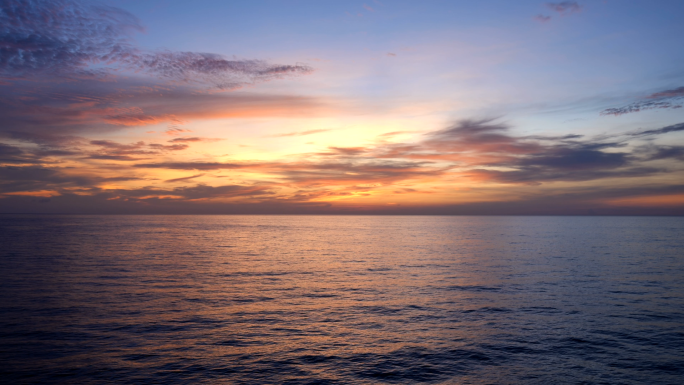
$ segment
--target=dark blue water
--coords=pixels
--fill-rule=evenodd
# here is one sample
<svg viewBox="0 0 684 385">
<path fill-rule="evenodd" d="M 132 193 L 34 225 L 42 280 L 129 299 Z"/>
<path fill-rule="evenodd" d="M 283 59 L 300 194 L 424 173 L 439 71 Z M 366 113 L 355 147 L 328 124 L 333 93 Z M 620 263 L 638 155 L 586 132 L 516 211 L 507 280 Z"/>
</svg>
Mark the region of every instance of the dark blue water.
<svg viewBox="0 0 684 385">
<path fill-rule="evenodd" d="M 264 216 L 32 216 L 0 215 L 0 377 L 2 383 L 56 383 L 79 384 L 117 383 L 344 384 L 385 383 L 534 384 L 684 384 L 684 218 L 644 217 L 518 217 Z"/>
</svg>

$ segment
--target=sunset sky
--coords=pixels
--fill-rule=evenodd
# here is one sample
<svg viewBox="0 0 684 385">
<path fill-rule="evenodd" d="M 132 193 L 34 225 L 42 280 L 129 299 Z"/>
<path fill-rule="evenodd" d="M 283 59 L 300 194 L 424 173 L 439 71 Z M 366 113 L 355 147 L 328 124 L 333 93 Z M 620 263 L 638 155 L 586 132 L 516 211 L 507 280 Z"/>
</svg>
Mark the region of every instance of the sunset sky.
<svg viewBox="0 0 684 385">
<path fill-rule="evenodd" d="M 249 213 L 548 214 L 684 214 L 684 43 L 684 1 L 389 1 L 109 1 L 101 2 L 0 0 L 0 213 L 43 213 L 210 214 Z"/>
</svg>

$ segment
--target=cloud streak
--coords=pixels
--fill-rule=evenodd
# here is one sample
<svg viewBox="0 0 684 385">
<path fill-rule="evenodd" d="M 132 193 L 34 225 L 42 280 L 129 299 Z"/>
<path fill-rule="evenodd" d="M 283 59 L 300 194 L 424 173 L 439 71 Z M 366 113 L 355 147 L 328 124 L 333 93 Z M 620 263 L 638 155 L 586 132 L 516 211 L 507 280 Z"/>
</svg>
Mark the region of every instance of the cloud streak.
<svg viewBox="0 0 684 385">
<path fill-rule="evenodd" d="M 677 88 L 663 91 L 651 94 L 638 101 L 622 107 L 610 108 L 601 111 L 600 115 L 609 115 L 618 116 L 645 110 L 662 109 L 677 109 L 682 108 L 684 100 L 684 87 L 679 87 Z"/>
<path fill-rule="evenodd" d="M 312 129 L 314 130 L 310 130 L 295 132 L 286 133 L 280 134 L 270 135 L 267 137 L 286 137 L 305 136 L 320 133 L 332 131 L 332 129 Z"/>
<path fill-rule="evenodd" d="M 163 123 L 173 125 L 166 131 L 170 136 L 186 135 L 190 130 L 182 127 L 191 119 L 306 116 L 324 114 L 330 109 L 325 102 L 313 98 L 287 95 L 272 95 L 247 92 L 233 93 L 199 93 L 191 87 L 169 87 L 144 81 L 97 82 L 95 86 L 88 79 L 58 84 L 48 83 L 37 88 L 30 82 L 21 82 L 8 86 L 0 86 L 0 115 L 5 123 L 0 125 L 0 136 L 39 143 L 54 143 L 67 141 L 85 133 L 96 133 L 117 130 L 127 127 L 144 126 Z"/>
</svg>

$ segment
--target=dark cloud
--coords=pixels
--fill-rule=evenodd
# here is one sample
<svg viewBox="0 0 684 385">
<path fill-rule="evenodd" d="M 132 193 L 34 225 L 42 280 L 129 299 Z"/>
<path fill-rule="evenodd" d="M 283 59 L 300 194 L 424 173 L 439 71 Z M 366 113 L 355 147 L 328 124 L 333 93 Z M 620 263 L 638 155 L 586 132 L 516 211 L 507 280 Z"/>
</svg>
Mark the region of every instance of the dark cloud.
<svg viewBox="0 0 684 385">
<path fill-rule="evenodd" d="M 463 174 L 476 180 L 484 182 L 492 182 L 512 184 L 522 184 L 539 185 L 544 182 L 565 181 L 586 181 L 603 179 L 622 178 L 631 178 L 648 176 L 668 171 L 662 168 L 644 167 L 638 167 L 619 170 L 612 170 L 609 168 L 595 167 L 585 170 L 578 170 L 574 169 L 566 170 L 561 170 L 555 167 L 533 166 L 519 168 L 514 171 L 502 171 L 479 169 L 471 170 Z"/>
<path fill-rule="evenodd" d="M 157 168 L 166 169 L 189 170 L 211 170 L 234 169 L 238 169 L 259 167 L 262 163 L 233 163 L 211 162 L 164 162 L 162 163 L 151 163 L 137 164 L 133 167 L 142 168 Z"/>
<path fill-rule="evenodd" d="M 426 133 L 421 141 L 410 143 L 384 143 L 371 147 L 329 147 L 329 151 L 310 154 L 307 162 L 259 164 L 258 168 L 300 184 L 319 184 L 368 183 L 375 178 L 381 184 L 393 183 L 397 181 L 438 176 L 452 175 L 489 182 L 535 184 L 557 181 L 584 181 L 614 178 L 633 178 L 668 172 L 667 168 L 646 166 L 641 164 L 658 156 L 677 158 L 677 149 L 655 147 L 647 155 L 634 148 L 628 148 L 626 142 L 607 139 L 585 139 L 582 135 L 571 134 L 559 136 L 518 136 L 511 134 L 509 126 L 491 119 L 480 120 L 464 120 L 444 129 Z M 636 132 L 632 136 L 659 135 L 684 129 L 684 123 L 658 129 Z M 385 159 L 385 163 L 379 164 L 377 159 Z M 316 162 L 310 156 L 320 158 Z M 218 164 L 210 167 L 224 167 Z"/>
<path fill-rule="evenodd" d="M 640 156 L 647 160 L 658 160 L 671 159 L 684 160 L 684 146 L 672 145 L 662 145 L 652 143 L 636 147 L 634 152 Z"/>
<path fill-rule="evenodd" d="M 540 167 L 551 168 L 561 170 L 583 170 L 616 168 L 624 166 L 629 163 L 629 155 L 624 153 L 609 153 L 589 148 L 560 146 L 558 148 L 536 154 L 531 155 L 520 160 L 517 164 L 523 167 Z"/>
<path fill-rule="evenodd" d="M 136 47 L 132 39 L 133 34 L 144 30 L 137 18 L 129 13 L 118 8 L 71 0 L 4 0 L 0 13 L 0 23 L 3 27 L 0 33 L 0 73 L 9 78 L 31 77 L 40 74 L 46 74 L 71 77 L 103 77 L 117 69 L 148 72 L 159 77 L 179 81 L 196 81 L 209 83 L 221 89 L 229 89 L 256 82 L 270 80 L 288 75 L 309 73 L 311 68 L 304 65 L 274 65 L 258 60 L 228 60 L 219 55 L 207 53 L 162 51 L 158 52 L 146 52 Z"/>
<path fill-rule="evenodd" d="M 330 152 L 322 153 L 323 155 L 338 154 L 349 156 L 353 156 L 360 155 L 369 150 L 364 147 L 339 147 L 331 146 L 327 148 L 331 150 Z"/>
<path fill-rule="evenodd" d="M 171 183 L 182 182 L 200 177 L 206 175 L 204 174 L 198 174 L 194 175 L 186 177 L 176 178 L 163 181 L 166 183 Z"/>
<path fill-rule="evenodd" d="M 123 144 L 108 140 L 91 140 L 89 143 L 94 146 L 98 146 L 100 148 L 93 152 L 89 152 L 87 158 L 91 159 L 129 161 L 138 161 L 147 159 L 153 156 L 163 154 L 172 151 L 181 151 L 189 148 L 189 145 L 184 143 L 167 145 L 155 143 L 146 144 L 145 142 L 141 141 L 129 144 Z"/>
<path fill-rule="evenodd" d="M 81 154 L 80 152 L 61 149 L 46 146 L 30 149 L 21 148 L 16 146 L 0 143 L 0 164 L 41 164 L 54 163 L 52 159 L 56 159 L 64 157 L 76 156 Z"/>
<path fill-rule="evenodd" d="M 491 119 L 485 120 L 463 120 L 451 127 L 427 134 L 428 138 L 421 144 L 434 150 L 458 152 L 500 153 L 515 154 L 523 154 L 533 152 L 539 149 L 540 145 L 534 142 L 514 137 L 508 134 L 510 127 L 501 123 L 497 123 Z"/>
<path fill-rule="evenodd" d="M 266 185 L 225 185 L 213 187 L 201 184 L 193 186 L 169 189 L 150 187 L 146 187 L 135 189 L 108 189 L 99 193 L 108 196 L 108 199 L 115 199 L 127 201 L 139 201 L 178 200 L 199 200 L 213 198 L 224 198 L 251 197 L 265 195 L 271 195 L 270 186 Z"/>
<path fill-rule="evenodd" d="M 140 178 L 127 176 L 106 178 L 81 174 L 74 170 L 66 168 L 49 168 L 37 166 L 5 166 L 0 168 L 0 202 L 10 196 L 20 193 L 38 193 L 49 191 L 56 195 L 71 195 L 73 189 L 78 189 L 84 192 L 83 196 L 99 196 L 103 199 L 140 200 L 155 199 L 196 199 L 246 197 L 266 195 L 272 194 L 271 187 L 265 184 L 243 185 L 229 185 L 213 187 L 200 184 L 192 187 L 179 187 L 171 189 L 148 187 L 133 189 L 114 189 L 102 190 L 98 186 L 104 183 L 123 181 L 137 180 Z M 186 178 L 179 178 L 178 182 L 183 179 L 188 180 L 202 175 L 197 175 Z"/>
<path fill-rule="evenodd" d="M 80 141 L 83 134 L 105 132 L 129 126 L 168 124 L 167 134 L 174 135 L 190 132 L 184 125 L 188 119 L 226 117 L 269 116 L 289 116 L 307 113 L 321 106 L 310 98 L 243 93 L 229 94 L 197 89 L 196 83 L 207 83 L 219 88 L 228 89 L 287 76 L 307 73 L 312 69 L 302 65 L 271 64 L 258 60 L 227 59 L 215 54 L 191 52 L 150 52 L 139 49 L 134 44 L 133 35 L 144 30 L 136 17 L 125 11 L 112 7 L 74 0 L 3 0 L 0 9 L 0 112 L 0 137 L 47 145 L 63 145 Z"/>
<path fill-rule="evenodd" d="M 621 204 L 616 200 L 633 198 L 684 195 L 684 184 L 660 185 L 649 184 L 644 186 L 618 187 L 602 186 L 564 188 L 557 190 L 533 190 L 520 199 L 505 201 L 468 202 L 452 204 L 436 204 L 381 206 L 334 205 L 328 202 L 312 202 L 307 200 L 322 195 L 301 191 L 301 200 L 288 199 L 284 200 L 270 194 L 274 191 L 268 186 L 242 186 L 232 185 L 213 188 L 195 186 L 184 189 L 162 189 L 146 188 L 131 190 L 112 190 L 100 191 L 90 195 L 78 195 L 66 192 L 48 199 L 37 197 L 8 195 L 0 200 L 0 213 L 50 213 L 109 214 L 378 214 L 403 215 L 584 215 L 684 215 L 684 206 L 646 206 Z M 205 198 L 226 196 L 227 200 L 217 201 L 205 200 Z M 486 195 L 491 191 L 480 188 L 481 194 Z"/>
<path fill-rule="evenodd" d="M 200 202 L 237 199 L 246 204 L 260 202 L 278 212 L 286 212 L 284 201 L 292 208 L 307 210 L 314 206 L 297 206 L 323 200 L 370 196 L 381 188 L 383 194 L 393 191 L 397 194 L 431 193 L 433 191 L 413 187 L 427 182 L 447 186 L 452 181 L 483 187 L 492 183 L 509 185 L 511 189 L 525 189 L 518 199 L 531 199 L 535 191 L 550 191 L 556 182 L 598 181 L 619 178 L 639 178 L 680 173 L 684 149 L 673 145 L 666 146 L 647 141 L 640 145 L 628 142 L 684 130 L 684 123 L 628 133 L 616 137 L 588 138 L 574 134 L 554 136 L 516 135 L 508 125 L 497 120 L 461 120 L 443 129 L 425 133 L 418 141 L 403 143 L 378 143 L 374 145 L 354 147 L 328 147 L 328 151 L 295 155 L 283 160 L 218 162 L 190 161 L 141 162 L 140 159 L 161 156 L 171 160 L 174 152 L 182 150 L 200 138 L 175 138 L 164 144 L 142 142 L 120 143 L 109 140 L 92 140 L 81 143 L 79 151 L 92 159 L 138 161 L 125 169 L 143 175 L 150 169 L 186 170 L 195 172 L 188 176 L 170 179 L 162 182 L 184 184 L 205 175 L 208 180 L 221 176 L 220 171 L 228 171 L 238 183 L 227 186 L 211 186 L 202 184 L 172 188 L 149 187 L 111 190 L 111 179 L 80 174 L 78 170 L 46 165 L 6 168 L 0 173 L 2 200 L 15 202 L 17 193 L 51 195 L 52 202 L 69 201 L 72 188 L 85 189 L 92 202 L 99 198 L 107 208 L 115 201 L 129 209 L 139 204 L 170 212 Z M 37 151 L 6 145 L 0 148 L 0 153 L 18 165 L 37 156 Z M 331 206 L 315 206 L 321 212 L 334 212 L 345 205 L 336 203 Z M 64 151 L 71 154 L 76 150 L 42 147 L 40 151 Z M 493 204 L 479 207 L 484 211 L 509 206 Z M 461 206 L 448 206 L 457 212 L 469 211 Z M 586 207 L 578 199 L 576 207 Z M 596 194 L 595 199 L 609 199 Z M 534 198 L 543 203 L 544 196 Z M 100 190 L 106 183 L 109 190 Z M 215 170 L 217 175 L 206 174 Z M 603 189 L 595 186 L 595 192 Z"/>
<path fill-rule="evenodd" d="M 183 137 L 179 138 L 175 138 L 170 140 L 168 140 L 168 142 L 173 143 L 181 143 L 200 142 L 214 142 L 223 140 L 224 139 L 214 138 L 210 138 L 190 137 Z"/>
<path fill-rule="evenodd" d="M 539 14 L 534 17 L 534 20 L 544 23 L 549 22 L 551 19 L 551 17 L 547 15 L 545 15 Z"/>
<path fill-rule="evenodd" d="M 372 188 L 384 186 L 403 181 L 427 178 L 435 178 L 443 175 L 448 171 L 448 167 L 430 167 L 429 163 L 421 162 L 399 161 L 381 161 L 374 160 L 370 161 L 345 162 L 295 163 L 278 165 L 269 171 L 288 182 L 293 183 L 300 187 L 337 186 L 367 187 Z"/>
<path fill-rule="evenodd" d="M 400 143 L 384 144 L 375 148 L 372 152 L 375 156 L 386 158 L 404 158 L 430 160 L 437 160 L 477 164 L 498 161 L 512 157 L 541 151 L 544 146 L 537 141 L 521 137 L 511 136 L 508 132 L 510 128 L 506 124 L 498 123 L 492 119 L 482 120 L 464 120 L 444 129 L 423 134 L 424 140 L 414 143 Z"/>
<path fill-rule="evenodd" d="M 427 133 L 424 140 L 416 143 L 397 143 L 382 145 L 365 151 L 383 158 L 425 160 L 453 163 L 457 167 L 454 171 L 467 178 L 491 182 L 536 184 L 554 181 L 584 181 L 611 178 L 638 177 L 668 172 L 668 169 L 643 166 L 642 161 L 655 160 L 657 156 L 677 158 L 677 149 L 653 146 L 647 153 L 639 149 L 626 150 L 627 142 L 586 139 L 579 135 L 547 136 L 516 136 L 511 134 L 509 126 L 491 120 L 465 120 L 445 129 Z M 656 129 L 627 134 L 632 137 L 661 135 L 670 132 L 684 130 L 684 123 Z"/>
<path fill-rule="evenodd" d="M 248 186 L 240 185 L 228 185 L 213 187 L 199 184 L 192 187 L 181 187 L 173 189 L 171 193 L 180 195 L 187 199 L 225 198 L 244 197 L 250 197 L 266 195 L 272 195 L 273 193 L 271 186 L 267 185 L 252 185 Z"/>
<path fill-rule="evenodd" d="M 684 131 L 684 123 L 680 123 L 678 124 L 672 125 L 657 129 L 646 130 L 636 131 L 638 132 L 628 133 L 627 135 L 635 137 L 650 136 L 659 135 L 671 132 Z"/>
<path fill-rule="evenodd" d="M 150 148 L 161 151 L 180 151 L 189 148 L 189 145 L 185 144 L 178 144 L 166 145 L 154 143 L 148 145 Z"/>
<path fill-rule="evenodd" d="M 5 166 L 0 168 L 0 193 L 27 192 L 69 187 L 90 187 L 105 179 L 82 175 L 73 175 L 66 172 L 67 170 L 63 168 L 48 168 L 40 166 Z"/>
<path fill-rule="evenodd" d="M 123 155 L 101 154 L 91 154 L 86 157 L 87 159 L 102 160 L 128 161 L 139 161 L 149 159 L 149 157 L 143 157 L 127 155 Z"/>
<path fill-rule="evenodd" d="M 623 107 L 609 108 L 601 111 L 600 115 L 612 115 L 617 116 L 637 112 L 644 110 L 661 109 L 675 109 L 682 108 L 682 101 L 684 98 L 684 87 L 680 87 L 674 89 L 658 92 L 647 96 L 643 99 Z"/>
<path fill-rule="evenodd" d="M 662 146 L 656 149 L 658 150 L 649 158 L 652 160 L 664 159 L 673 158 L 678 159 L 684 161 L 684 146 Z"/>
<path fill-rule="evenodd" d="M 565 1 L 557 3 L 545 3 L 546 7 L 552 10 L 561 14 L 562 15 L 566 15 L 574 13 L 581 12 L 582 8 L 577 2 L 573 1 Z"/>
<path fill-rule="evenodd" d="M 108 149 L 112 149 L 120 151 L 129 151 L 136 150 L 142 147 L 144 147 L 145 143 L 141 141 L 131 144 L 123 144 L 108 140 L 91 140 L 90 144 L 103 147 Z"/>
<path fill-rule="evenodd" d="M 0 163 L 33 163 L 34 159 L 26 154 L 23 150 L 17 147 L 1 143 L 0 142 Z"/>
<path fill-rule="evenodd" d="M 256 172 L 269 176 L 261 178 L 269 179 L 273 183 L 280 183 L 293 184 L 300 187 L 331 186 L 345 186 L 372 185 L 376 187 L 407 180 L 438 177 L 448 171 L 449 167 L 431 167 L 430 162 L 415 162 L 403 160 L 352 159 L 348 160 L 332 161 L 321 159 L 317 161 L 266 162 L 238 162 L 232 163 L 210 162 L 143 163 L 135 164 L 135 168 L 156 168 L 182 170 L 199 170 L 203 171 L 216 170 L 239 170 L 247 172 Z"/>
</svg>

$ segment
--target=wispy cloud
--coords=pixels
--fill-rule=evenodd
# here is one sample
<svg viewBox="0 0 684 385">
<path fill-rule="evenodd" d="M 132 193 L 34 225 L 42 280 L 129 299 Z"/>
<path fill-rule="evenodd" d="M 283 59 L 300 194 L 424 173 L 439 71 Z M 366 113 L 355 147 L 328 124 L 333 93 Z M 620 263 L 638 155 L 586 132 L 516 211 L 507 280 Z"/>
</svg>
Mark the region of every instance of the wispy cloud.
<svg viewBox="0 0 684 385">
<path fill-rule="evenodd" d="M 186 177 L 176 178 L 163 181 L 166 183 L 171 183 L 182 182 L 194 179 L 206 175 L 204 174 L 198 174 L 194 175 Z"/>
<path fill-rule="evenodd" d="M 679 87 L 677 88 L 663 91 L 651 94 L 638 101 L 622 107 L 610 108 L 601 111 L 600 115 L 612 115 L 617 116 L 637 112 L 644 110 L 661 109 L 675 109 L 682 108 L 684 100 L 684 87 Z"/>
<path fill-rule="evenodd" d="M 627 135 L 636 137 L 647 136 L 660 135 L 672 132 L 684 131 L 684 123 L 675 124 L 657 129 L 641 130 L 629 133 Z"/>
<path fill-rule="evenodd" d="M 8 86 L 0 86 L 0 112 L 3 122 L 0 126 L 0 135 L 28 141 L 53 142 L 65 141 L 70 137 L 89 133 L 116 130 L 126 127 L 165 123 L 169 124 L 166 134 L 172 136 L 184 136 L 193 131 L 184 125 L 194 119 L 294 116 L 323 114 L 330 109 L 324 101 L 313 98 L 288 95 L 272 95 L 247 92 L 233 93 L 211 93 L 199 92 L 191 87 L 167 87 L 144 81 L 97 82 L 94 86 L 88 79 L 62 83 L 41 83 L 38 87 L 30 82 L 21 82 Z"/>
<path fill-rule="evenodd" d="M 395 136 L 407 133 L 414 133 L 414 131 L 391 131 L 393 132 L 389 132 L 378 135 L 380 137 L 386 138 Z"/>
<path fill-rule="evenodd" d="M 313 71 L 310 67 L 300 64 L 289 65 L 273 64 L 254 59 L 228 59 L 216 54 L 207 53 L 162 51 L 152 52 L 136 47 L 132 38 L 134 34 L 145 30 L 136 17 L 121 9 L 73 0 L 5 0 L 0 13 L 0 25 L 4 26 L 0 34 L 0 44 L 3 50 L 0 62 L 0 74 L 9 78 L 24 78 L 42 74 L 80 78 L 101 78 L 112 74 L 118 70 L 143 71 L 162 78 L 186 82 L 200 82 L 210 84 L 220 89 L 234 89 L 244 85 L 278 78 L 289 75 L 305 74 Z"/>
<path fill-rule="evenodd" d="M 545 3 L 546 8 L 552 11 L 556 12 L 562 16 L 566 16 L 574 13 L 578 13 L 582 11 L 582 6 L 578 3 L 574 1 L 562 1 L 564 2 L 552 3 Z M 537 14 L 533 19 L 539 22 L 544 23 L 549 22 L 552 18 L 551 16 L 542 14 Z"/>
<path fill-rule="evenodd" d="M 181 138 L 176 138 L 169 140 L 168 141 L 168 142 L 173 143 L 180 143 L 199 142 L 212 142 L 221 141 L 224 139 L 216 138 L 211 138 L 191 137 L 179 137 Z"/>
<path fill-rule="evenodd" d="M 575 1 L 562 1 L 564 2 L 552 3 L 545 3 L 546 7 L 562 15 L 569 15 L 569 14 L 581 12 L 582 6 Z"/>
<path fill-rule="evenodd" d="M 332 131 L 332 129 L 314 129 L 312 130 L 308 130 L 304 131 L 294 132 L 280 134 L 276 134 L 267 136 L 268 137 L 286 137 L 305 136 L 320 133 Z"/>
</svg>

